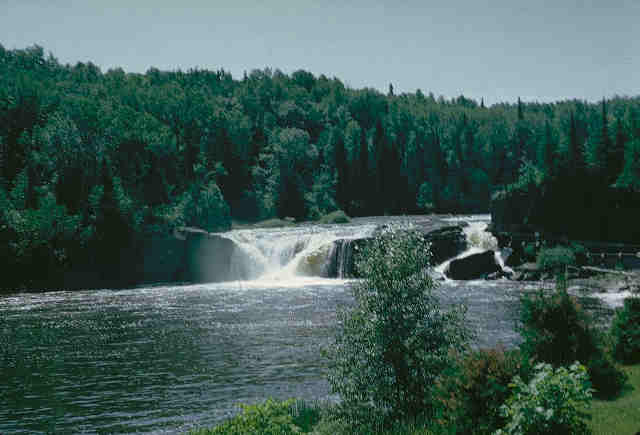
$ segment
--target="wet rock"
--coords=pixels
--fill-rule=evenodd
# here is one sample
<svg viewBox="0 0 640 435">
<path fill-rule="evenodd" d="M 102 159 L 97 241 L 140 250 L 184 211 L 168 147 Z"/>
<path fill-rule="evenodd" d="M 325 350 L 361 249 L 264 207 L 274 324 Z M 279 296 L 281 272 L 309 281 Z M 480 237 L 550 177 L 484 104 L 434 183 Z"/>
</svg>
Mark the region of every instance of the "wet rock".
<svg viewBox="0 0 640 435">
<path fill-rule="evenodd" d="M 492 274 L 503 272 L 500 266 L 496 261 L 494 251 L 486 251 L 481 253 L 469 255 L 469 256 L 453 260 L 449 264 L 445 270 L 445 274 L 450 278 L 456 280 L 467 280 L 480 279 Z"/>
<path fill-rule="evenodd" d="M 432 257 L 430 262 L 434 265 L 439 264 L 450 258 L 453 258 L 465 251 L 467 248 L 466 238 L 460 225 L 453 225 L 434 230 L 424 234 L 425 238 L 431 245 L 431 251 Z"/>
<path fill-rule="evenodd" d="M 462 229 L 464 225 L 449 225 L 444 227 L 440 224 L 428 222 L 413 226 L 423 234 L 424 239 L 431 244 L 431 265 L 437 265 L 464 252 L 467 248 L 466 238 Z M 361 239 L 341 239 L 334 241 L 329 256 L 327 271 L 327 277 L 357 277 L 355 266 L 356 254 L 359 250 L 363 250 L 373 238 L 365 238 Z M 383 230 L 390 227 L 387 225 L 381 225 L 374 231 L 374 236 L 381 234 Z"/>
<path fill-rule="evenodd" d="M 329 259 L 326 271 L 326 276 L 333 278 L 353 278 L 358 277 L 355 265 L 356 253 L 364 248 L 373 238 L 363 238 L 361 239 L 339 239 L 334 241 L 329 253 Z"/>
</svg>

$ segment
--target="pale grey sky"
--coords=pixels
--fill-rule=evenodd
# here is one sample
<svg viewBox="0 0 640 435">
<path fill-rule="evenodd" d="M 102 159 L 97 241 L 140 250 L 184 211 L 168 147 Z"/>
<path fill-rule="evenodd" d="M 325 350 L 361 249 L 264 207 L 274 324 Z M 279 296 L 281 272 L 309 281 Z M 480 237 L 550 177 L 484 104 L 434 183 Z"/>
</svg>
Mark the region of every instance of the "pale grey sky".
<svg viewBox="0 0 640 435">
<path fill-rule="evenodd" d="M 92 61 L 104 70 L 119 66 L 126 71 L 143 72 L 152 66 L 162 69 L 223 68 L 239 78 L 245 70 L 268 67 L 278 68 L 287 73 L 300 69 L 338 78 L 353 88 L 374 87 L 386 92 L 390 81 L 398 92 L 413 92 L 417 89 L 450 98 L 462 94 L 491 103 L 518 99 L 547 101 L 568 98 L 596 100 L 604 96 L 640 94 L 640 0 L 466 0 L 346 1 L 276 0 L 264 1 L 234 0 L 0 0 L 0 42 L 6 49 L 21 48 L 37 43 L 64 63 Z"/>
</svg>

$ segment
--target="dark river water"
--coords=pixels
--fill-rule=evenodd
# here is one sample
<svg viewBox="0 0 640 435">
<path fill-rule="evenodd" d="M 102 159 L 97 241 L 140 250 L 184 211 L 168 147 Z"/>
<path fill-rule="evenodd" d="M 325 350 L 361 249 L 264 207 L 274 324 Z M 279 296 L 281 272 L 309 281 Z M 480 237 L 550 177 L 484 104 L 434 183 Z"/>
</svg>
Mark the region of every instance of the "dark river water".
<svg viewBox="0 0 640 435">
<path fill-rule="evenodd" d="M 347 280 L 289 277 L 281 279 L 199 285 L 140 288 L 125 290 L 100 290 L 0 296 L 0 434 L 27 433 L 181 433 L 193 428 L 212 425 L 237 412 L 239 403 L 252 403 L 271 397 L 323 400 L 331 397 L 324 374 L 326 364 L 319 350 L 329 341 L 337 310 L 352 303 Z M 514 345 L 519 341 L 515 328 L 519 293 L 524 289 L 521 285 L 506 281 L 444 282 L 438 291 L 446 303 L 466 303 L 471 327 L 476 333 L 475 346 Z M 592 298 L 590 304 L 602 311 L 607 311 L 606 305 Z"/>
</svg>

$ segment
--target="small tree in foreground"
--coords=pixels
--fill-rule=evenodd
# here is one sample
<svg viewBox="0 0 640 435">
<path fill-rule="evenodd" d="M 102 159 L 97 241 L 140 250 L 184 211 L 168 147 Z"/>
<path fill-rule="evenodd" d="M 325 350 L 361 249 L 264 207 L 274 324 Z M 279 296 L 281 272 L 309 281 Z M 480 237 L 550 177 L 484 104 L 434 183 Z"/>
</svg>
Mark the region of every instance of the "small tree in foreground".
<svg viewBox="0 0 640 435">
<path fill-rule="evenodd" d="M 540 363 L 535 368 L 536 373 L 530 382 L 526 385 L 517 375 L 510 385 L 513 393 L 501 409 L 508 422 L 504 429 L 496 432 L 497 435 L 512 434 L 525 435 L 586 434 L 590 433 L 585 421 L 586 415 L 581 410 L 589 406 L 592 398 L 592 393 L 586 368 L 578 363 L 574 363 L 569 369 L 562 367 L 555 369 L 549 364 Z"/>
<path fill-rule="evenodd" d="M 433 409 L 435 380 L 443 370 L 452 363 L 451 349 L 461 350 L 468 338 L 467 330 L 463 326 L 463 309 L 444 310 L 433 291 L 435 284 L 428 272 L 430 254 L 429 247 L 420 234 L 411 230 L 395 228 L 385 232 L 370 243 L 356 260 L 357 270 L 364 279 L 353 286 L 355 306 L 339 313 L 337 330 L 334 341 L 328 351 L 330 361 L 328 378 L 333 392 L 339 394 L 342 400 L 339 407 L 342 415 L 351 423 L 358 426 L 386 425 L 397 419 L 409 420 L 430 416 Z"/>
</svg>

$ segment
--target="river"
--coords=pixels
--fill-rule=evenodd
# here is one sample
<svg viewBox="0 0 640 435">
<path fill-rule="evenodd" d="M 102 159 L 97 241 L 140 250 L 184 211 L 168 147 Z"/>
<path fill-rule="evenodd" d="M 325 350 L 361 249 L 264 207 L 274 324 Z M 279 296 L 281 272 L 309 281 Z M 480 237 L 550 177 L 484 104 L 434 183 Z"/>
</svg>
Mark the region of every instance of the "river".
<svg viewBox="0 0 640 435">
<path fill-rule="evenodd" d="M 63 291 L 43 293 L 24 293 L 0 296 L 0 433 L 180 433 L 195 427 L 212 425 L 237 412 L 239 403 L 253 403 L 269 397 L 320 400 L 331 398 L 320 348 L 329 342 L 337 310 L 353 302 L 348 288 L 352 280 L 302 276 L 300 264 L 325 247 L 324 240 L 369 234 L 381 220 L 370 220 L 347 226 L 312 226 L 273 230 L 246 230 L 226 235 L 253 252 L 252 265 L 241 265 L 254 271 L 255 280 L 196 285 L 174 285 L 118 290 Z M 505 281 L 441 281 L 438 291 L 445 303 L 466 303 L 470 324 L 476 335 L 474 346 L 515 345 L 519 339 L 515 326 L 519 294 L 538 286 Z M 596 297 L 582 297 L 591 308 L 608 314 L 616 302 Z"/>
</svg>

